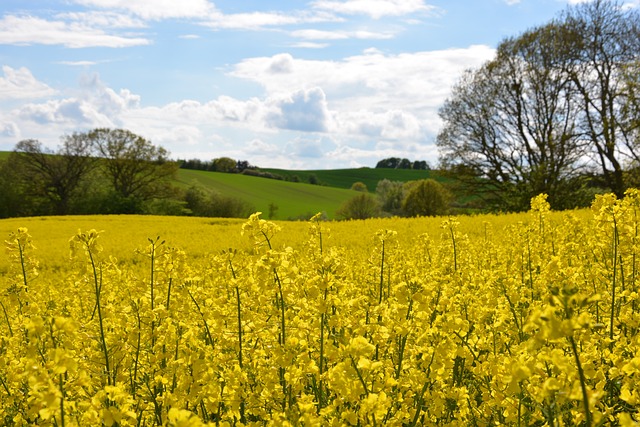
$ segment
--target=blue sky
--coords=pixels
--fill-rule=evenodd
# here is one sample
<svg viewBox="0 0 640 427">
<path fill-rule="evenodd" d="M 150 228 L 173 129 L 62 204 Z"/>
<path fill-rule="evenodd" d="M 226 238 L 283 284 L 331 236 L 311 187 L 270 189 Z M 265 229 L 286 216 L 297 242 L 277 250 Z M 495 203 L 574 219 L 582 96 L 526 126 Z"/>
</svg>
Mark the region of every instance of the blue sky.
<svg viewBox="0 0 640 427">
<path fill-rule="evenodd" d="M 321 169 L 372 166 L 383 157 L 405 157 L 437 164 L 436 136 L 441 125 L 437 112 L 464 69 L 476 67 L 491 58 L 500 40 L 551 20 L 575 0 L 217 0 L 1 0 L 0 13 L 0 151 L 11 150 L 21 139 L 36 139 L 55 149 L 62 135 L 99 127 L 126 128 L 169 150 L 174 158 L 210 159 L 227 155 L 259 166 L 298 169 Z M 639 7 L 640 0 L 629 0 L 632 7 Z"/>
</svg>

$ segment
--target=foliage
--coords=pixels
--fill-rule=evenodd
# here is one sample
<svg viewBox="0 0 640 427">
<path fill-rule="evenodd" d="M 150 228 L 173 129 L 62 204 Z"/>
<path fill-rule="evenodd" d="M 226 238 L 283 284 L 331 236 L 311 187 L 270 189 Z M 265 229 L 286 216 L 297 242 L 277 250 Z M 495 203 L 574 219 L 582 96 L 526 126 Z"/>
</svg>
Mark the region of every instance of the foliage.
<svg viewBox="0 0 640 427">
<path fill-rule="evenodd" d="M 380 209 L 378 201 L 376 197 L 368 193 L 362 193 L 357 195 L 346 201 L 336 212 L 336 217 L 340 219 L 364 219 L 376 217 L 380 215 Z"/>
<path fill-rule="evenodd" d="M 368 189 L 366 185 L 362 182 L 358 181 L 353 183 L 350 189 L 354 191 L 363 192 L 368 192 Z"/>
<path fill-rule="evenodd" d="M 381 208 L 384 211 L 396 215 L 400 214 L 402 210 L 402 205 L 404 198 L 404 183 L 400 181 L 392 181 L 384 178 L 383 180 L 379 181 L 376 187 L 376 194 L 380 202 Z"/>
<path fill-rule="evenodd" d="M 392 157 L 381 160 L 376 164 L 376 168 L 406 169 L 423 170 L 429 170 L 430 168 L 427 162 L 423 160 L 417 160 L 413 162 L 405 158 Z"/>
<path fill-rule="evenodd" d="M 452 195 L 443 185 L 432 179 L 428 179 L 415 182 L 405 183 L 406 195 L 402 203 L 402 207 L 405 214 L 409 216 L 431 216 L 447 214 L 452 199 Z"/>
<path fill-rule="evenodd" d="M 192 215 L 206 217 L 220 217 L 220 218 L 245 217 L 254 210 L 249 204 L 241 199 L 221 194 L 214 191 L 210 191 L 203 187 L 193 185 L 186 191 L 184 196 L 186 207 Z"/>
<path fill-rule="evenodd" d="M 189 425 L 532 425 L 635 425 L 640 402 L 637 388 L 640 314 L 637 242 L 639 192 L 630 190 L 622 201 L 611 194 L 597 198 L 590 212 L 553 213 L 544 195 L 532 199 L 529 214 L 458 218 L 373 220 L 331 224 L 337 233 L 315 217 L 301 227 L 292 222 L 284 227 L 253 215 L 242 225 L 234 223 L 236 237 L 220 241 L 217 227 L 194 243 L 194 252 L 186 252 L 157 237 L 148 239 L 129 264 L 118 263 L 108 248 L 109 231 L 92 230 L 74 232 L 69 244 L 74 258 L 60 268 L 46 269 L 47 261 L 60 255 L 55 251 L 37 252 L 39 238 L 23 227 L 15 228 L 5 242 L 11 268 L 0 278 L 0 332 L 3 356 L 0 360 L 0 419 L 4 425 L 78 426 Z M 210 251 L 216 241 L 228 249 Z M 122 230 L 122 240 L 130 244 L 130 234 Z"/>
</svg>

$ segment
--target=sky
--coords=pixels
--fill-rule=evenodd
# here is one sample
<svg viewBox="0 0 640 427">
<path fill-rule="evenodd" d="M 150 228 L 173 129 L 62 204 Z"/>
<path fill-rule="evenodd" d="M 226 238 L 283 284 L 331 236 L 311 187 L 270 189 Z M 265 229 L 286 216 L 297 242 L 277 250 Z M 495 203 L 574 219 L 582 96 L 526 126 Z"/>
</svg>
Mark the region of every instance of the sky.
<svg viewBox="0 0 640 427">
<path fill-rule="evenodd" d="M 382 158 L 397 157 L 426 161 L 437 167 L 438 154 L 435 142 L 441 123 L 437 113 L 465 69 L 474 68 L 491 59 L 500 41 L 547 22 L 579 0 L 135 0 L 1 0 L 0 9 L 0 151 L 11 151 L 19 140 L 36 139 L 55 151 L 63 136 L 102 127 L 127 129 L 169 150 L 172 158 L 209 160 L 225 156 L 258 166 L 301 170 L 372 167 Z M 630 7 L 640 7 L 640 0 L 627 0 Z"/>
</svg>

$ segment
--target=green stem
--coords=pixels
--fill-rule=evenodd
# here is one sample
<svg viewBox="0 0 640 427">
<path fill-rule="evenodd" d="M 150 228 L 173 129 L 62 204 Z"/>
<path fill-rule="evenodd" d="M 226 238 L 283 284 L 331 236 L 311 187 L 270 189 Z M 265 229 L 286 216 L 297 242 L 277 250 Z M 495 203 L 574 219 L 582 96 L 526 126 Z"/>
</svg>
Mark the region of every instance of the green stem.
<svg viewBox="0 0 640 427">
<path fill-rule="evenodd" d="M 585 413 L 586 420 L 585 421 L 585 427 L 592 427 L 592 416 L 590 411 L 589 404 L 588 396 L 586 386 L 586 380 L 579 356 L 576 343 L 572 335 L 568 337 L 572 350 L 575 359 L 579 377 L 581 388 L 583 405 Z"/>
<path fill-rule="evenodd" d="M 87 244 L 87 249 L 91 264 L 94 280 L 94 290 L 96 297 L 96 308 L 98 315 L 100 334 L 101 346 L 105 360 L 105 366 L 108 385 L 113 385 L 111 378 L 111 372 L 109 360 L 109 355 L 104 327 L 101 304 L 100 300 L 102 283 L 102 271 L 101 271 L 99 280 L 97 269 L 94 258 L 89 246 Z"/>
</svg>

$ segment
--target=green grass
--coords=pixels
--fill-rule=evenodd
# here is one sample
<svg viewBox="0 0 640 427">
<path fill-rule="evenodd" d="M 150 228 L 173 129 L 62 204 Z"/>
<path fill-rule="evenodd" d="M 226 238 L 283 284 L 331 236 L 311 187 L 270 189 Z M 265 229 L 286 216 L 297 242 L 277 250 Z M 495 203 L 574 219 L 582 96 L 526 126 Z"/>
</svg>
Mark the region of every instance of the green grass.
<svg viewBox="0 0 640 427">
<path fill-rule="evenodd" d="M 260 168 L 261 171 L 269 172 L 280 175 L 286 178 L 289 177 L 297 176 L 301 182 L 309 182 L 309 177 L 315 174 L 320 184 L 333 187 L 348 189 L 356 182 L 363 182 L 367 187 L 370 192 L 374 192 L 379 181 L 385 179 L 403 182 L 431 178 L 441 181 L 446 181 L 435 172 L 437 171 L 419 170 L 393 169 L 378 168 L 365 168 L 349 169 L 319 170 L 289 170 L 266 168 Z"/>
<path fill-rule="evenodd" d="M 375 192 L 378 181 L 385 179 L 402 182 L 430 178 L 445 181 L 434 171 L 365 168 L 324 170 L 292 170 L 261 168 L 260 170 L 280 175 L 290 180 L 293 176 L 297 176 L 300 182 L 292 182 L 235 174 L 179 169 L 176 185 L 186 188 L 195 183 L 216 191 L 223 195 L 240 198 L 253 207 L 255 211 L 263 211 L 263 217 L 268 217 L 271 203 L 278 207 L 273 219 L 295 219 L 323 212 L 331 219 L 335 218 L 336 210 L 347 200 L 357 194 L 350 189 L 354 182 L 363 182 L 370 192 Z M 315 176 L 321 185 L 308 184 L 310 176 Z M 6 159 L 11 152 L 0 152 L 0 160 Z"/>
<path fill-rule="evenodd" d="M 185 188 L 196 183 L 216 191 L 221 194 L 236 197 L 246 201 L 253 206 L 255 210 L 263 212 L 263 217 L 267 218 L 269 211 L 269 205 L 273 203 L 278 207 L 276 214 L 272 219 L 292 219 L 324 211 L 330 219 L 335 217 L 335 212 L 344 202 L 358 193 L 347 189 L 282 181 L 238 174 L 211 172 L 180 169 L 178 175 L 177 182 Z"/>
</svg>

